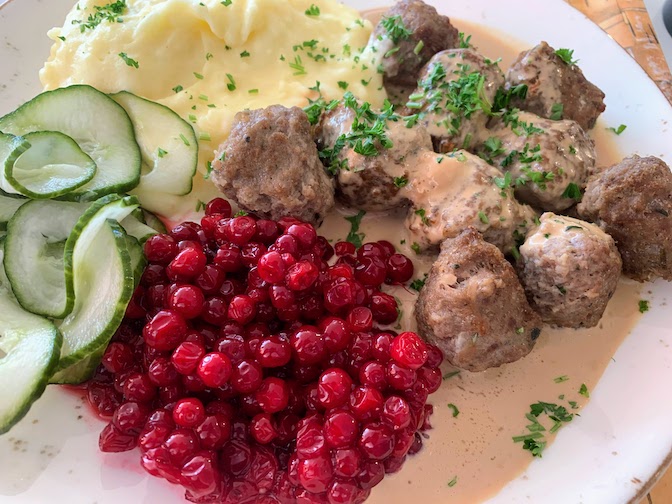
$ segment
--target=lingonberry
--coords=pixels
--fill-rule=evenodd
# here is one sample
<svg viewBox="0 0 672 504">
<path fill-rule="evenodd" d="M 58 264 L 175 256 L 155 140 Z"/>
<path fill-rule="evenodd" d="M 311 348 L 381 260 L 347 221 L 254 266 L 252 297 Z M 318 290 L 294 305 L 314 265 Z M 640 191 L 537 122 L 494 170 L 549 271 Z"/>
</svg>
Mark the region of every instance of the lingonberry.
<svg viewBox="0 0 672 504">
<path fill-rule="evenodd" d="M 187 428 L 193 428 L 202 423 L 205 418 L 205 410 L 202 402 L 196 398 L 190 397 L 188 398 L 180 399 L 175 406 L 172 413 L 174 422 L 179 426 Z"/>
<path fill-rule="evenodd" d="M 164 351 L 171 350 L 178 346 L 184 337 L 187 331 L 187 325 L 185 320 L 182 315 L 171 310 L 161 310 L 143 327 L 143 337 L 146 344 L 160 350 Z"/>
<path fill-rule="evenodd" d="M 411 332 L 403 332 L 392 341 L 390 350 L 390 354 L 393 359 L 400 364 L 414 370 L 423 366 L 427 360 L 428 354 L 425 342 L 415 333 Z"/>
<path fill-rule="evenodd" d="M 186 319 L 192 319 L 198 317 L 202 312 L 205 299 L 202 290 L 195 286 L 191 285 L 180 285 L 170 293 L 167 304 L 167 307 L 175 312 L 180 314 Z"/>
<path fill-rule="evenodd" d="M 225 354 L 218 352 L 212 352 L 205 355 L 200 361 L 196 369 L 198 375 L 206 386 L 212 388 L 220 387 L 227 383 L 232 373 L 232 366 L 230 360 Z"/>
<path fill-rule="evenodd" d="M 144 253 L 149 262 L 166 265 L 174 258 L 178 251 L 176 242 L 171 236 L 164 234 L 158 234 L 149 238 L 144 245 Z"/>
<path fill-rule="evenodd" d="M 318 382 L 318 398 L 321 404 L 326 408 L 331 409 L 340 407 L 346 404 L 349 398 L 352 385 L 352 380 L 348 373 L 342 369 L 336 368 L 331 368 L 324 371 L 321 375 Z"/>
</svg>

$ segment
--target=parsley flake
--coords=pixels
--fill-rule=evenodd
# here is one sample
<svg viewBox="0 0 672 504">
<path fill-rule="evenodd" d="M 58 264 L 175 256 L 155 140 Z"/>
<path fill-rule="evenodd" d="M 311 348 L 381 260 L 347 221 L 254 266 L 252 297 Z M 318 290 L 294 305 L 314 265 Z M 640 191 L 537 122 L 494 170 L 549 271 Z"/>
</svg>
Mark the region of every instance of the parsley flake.
<svg viewBox="0 0 672 504">
<path fill-rule="evenodd" d="M 583 385 L 582 383 L 578 392 L 581 395 L 587 398 L 591 397 L 590 396 L 590 394 L 586 385 L 583 382 Z"/>
<path fill-rule="evenodd" d="M 563 117 L 564 109 L 564 105 L 561 103 L 556 103 L 552 105 L 550 119 L 553 120 L 558 121 L 562 119 Z"/>
<path fill-rule="evenodd" d="M 184 89 L 182 85 L 178 85 L 172 88 L 172 89 L 175 93 L 179 93 L 180 92 Z"/>
<path fill-rule="evenodd" d="M 163 158 L 164 156 L 168 154 L 168 152 L 163 149 L 159 147 L 157 151 L 157 154 L 159 158 Z"/>
<path fill-rule="evenodd" d="M 639 300 L 638 304 L 639 310 L 640 313 L 644 313 L 648 311 L 649 311 L 649 301 L 647 300 Z"/>
<path fill-rule="evenodd" d="M 563 376 L 559 376 L 553 379 L 554 383 L 558 384 L 569 380 L 569 377 L 566 375 L 561 375 Z"/>
<path fill-rule="evenodd" d="M 228 73 L 227 72 L 226 76 L 229 82 L 227 84 L 227 89 L 232 92 L 236 90 L 236 84 L 234 79 L 232 75 Z"/>
<path fill-rule="evenodd" d="M 122 23 L 123 21 L 121 14 L 125 13 L 127 6 L 125 0 L 119 0 L 102 6 L 94 6 L 95 11 L 94 15 L 90 13 L 85 23 L 79 20 L 73 20 L 72 24 L 80 25 L 80 32 L 84 33 L 86 29 L 95 29 L 101 22 L 106 21 L 112 23 Z"/>
<path fill-rule="evenodd" d="M 139 68 L 139 64 L 138 61 L 131 58 L 124 52 L 121 52 L 117 55 L 122 59 L 123 59 L 127 66 L 133 67 L 137 69 Z"/>
<path fill-rule="evenodd" d="M 622 124 L 617 127 L 619 128 L 609 127 L 606 129 L 608 130 L 616 134 L 616 135 L 620 135 L 625 131 L 627 127 L 625 124 Z"/>
<path fill-rule="evenodd" d="M 452 488 L 453 487 L 456 485 L 458 480 L 457 476 L 456 476 L 450 481 L 449 481 L 447 485 Z"/>
<path fill-rule="evenodd" d="M 419 216 L 423 225 L 427 226 L 431 225 L 429 220 L 426 216 L 426 210 L 422 208 L 415 211 L 415 214 Z"/>
<path fill-rule="evenodd" d="M 446 406 L 452 410 L 452 414 L 453 418 L 457 417 L 458 416 L 460 412 L 456 405 L 452 403 L 450 403 Z"/>
<path fill-rule="evenodd" d="M 566 198 L 573 199 L 577 201 L 580 201 L 582 197 L 580 189 L 578 185 L 572 182 L 568 184 L 561 196 L 561 197 Z"/>
<path fill-rule="evenodd" d="M 361 221 L 366 212 L 361 209 L 356 215 L 349 217 L 344 218 L 351 223 L 351 228 L 345 240 L 353 244 L 357 248 L 361 247 L 366 234 L 359 232 Z"/>
<path fill-rule="evenodd" d="M 555 51 L 555 54 L 564 62 L 569 65 L 575 65 L 579 61 L 573 59 L 574 50 L 565 48 L 560 48 Z"/>
<path fill-rule="evenodd" d="M 417 242 L 413 242 L 412 246 L 411 244 L 411 248 L 416 254 L 420 254 L 421 248 L 419 244 Z"/>
<path fill-rule="evenodd" d="M 315 17 L 320 15 L 320 11 L 319 7 L 314 4 L 310 4 L 312 5 L 305 11 L 305 15 Z"/>
<path fill-rule="evenodd" d="M 408 183 L 409 182 L 407 177 L 406 176 L 402 176 L 400 177 L 395 177 L 393 180 L 395 187 L 400 188 L 401 188 L 405 187 Z"/>
<path fill-rule="evenodd" d="M 400 15 L 383 18 L 380 23 L 382 27 L 386 30 L 388 36 L 394 44 L 398 44 L 402 40 L 406 40 L 412 35 L 413 31 L 407 29 Z"/>
</svg>

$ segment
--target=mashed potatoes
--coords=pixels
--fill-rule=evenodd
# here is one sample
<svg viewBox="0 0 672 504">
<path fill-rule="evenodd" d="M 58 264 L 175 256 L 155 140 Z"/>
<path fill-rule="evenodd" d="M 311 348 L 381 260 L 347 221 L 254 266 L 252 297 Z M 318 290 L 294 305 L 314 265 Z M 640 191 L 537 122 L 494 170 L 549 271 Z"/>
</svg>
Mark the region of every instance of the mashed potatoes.
<svg viewBox="0 0 672 504">
<path fill-rule="evenodd" d="M 357 12 L 332 0 L 133 0 L 111 2 L 97 0 L 80 0 L 68 15 L 62 28 L 55 28 L 48 33 L 54 42 L 49 59 L 39 75 L 46 90 L 78 83 L 86 83 L 106 92 L 126 90 L 168 106 L 194 125 L 200 144 L 199 170 L 203 173 L 217 146 L 228 135 L 235 112 L 276 104 L 305 106 L 308 97 L 316 97 L 315 87 L 318 80 L 322 94 L 328 99 L 341 97 L 346 89 L 375 105 L 380 105 L 385 96 L 381 76 L 367 52 L 363 53 L 372 29 L 370 22 L 361 20 Z M 191 203 L 176 199 L 175 204 L 193 209 L 194 198 L 205 199 L 203 178 L 197 175 Z"/>
</svg>

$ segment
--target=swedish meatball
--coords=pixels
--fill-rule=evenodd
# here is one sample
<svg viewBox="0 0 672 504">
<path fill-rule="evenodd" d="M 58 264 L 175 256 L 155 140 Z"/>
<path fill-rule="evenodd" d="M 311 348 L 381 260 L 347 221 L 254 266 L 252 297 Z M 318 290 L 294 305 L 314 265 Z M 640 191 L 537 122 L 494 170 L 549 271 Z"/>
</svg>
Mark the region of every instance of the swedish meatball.
<svg viewBox="0 0 672 504">
<path fill-rule="evenodd" d="M 471 49 L 457 49 L 443 51 L 435 55 L 422 70 L 418 86 L 411 96 L 406 106 L 410 114 L 419 113 L 420 123 L 424 124 L 433 138 L 436 150 L 440 152 L 450 152 L 456 149 L 471 150 L 487 137 L 488 114 L 498 89 L 504 84 L 504 76 L 497 63 L 489 60 Z"/>
<path fill-rule="evenodd" d="M 672 281 L 672 174 L 668 166 L 661 160 L 655 157 L 641 157 L 634 155 L 613 166 L 607 168 L 589 179 L 583 199 L 577 208 L 581 217 L 597 224 L 607 233 L 613 237 L 623 260 L 623 271 L 628 276 L 641 282 L 660 277 Z"/>
<path fill-rule="evenodd" d="M 530 352 L 541 331 L 541 319 L 531 308 L 513 268 L 496 247 L 484 241 L 478 231 L 470 227 L 454 238 L 446 240 L 442 245 L 440 254 L 433 266 L 416 302 L 415 311 L 420 335 L 443 351 L 445 358 L 453 365 L 471 371 L 480 371 L 518 360 Z"/>
<path fill-rule="evenodd" d="M 336 179 L 338 199 L 348 206 L 366 210 L 389 210 L 404 206 L 408 203 L 404 195 L 400 194 L 401 180 L 407 180 L 411 167 L 412 159 L 420 150 L 431 150 L 432 146 L 431 139 L 424 127 L 417 125 L 412 128 L 407 128 L 402 120 L 386 120 L 379 117 L 384 126 L 385 135 L 392 143 L 392 147 L 386 148 L 377 141 L 375 143 L 376 151 L 375 155 L 365 155 L 355 152 L 355 147 L 348 144 L 338 153 L 338 160 L 346 162 L 338 171 Z M 355 113 L 352 107 L 341 105 L 324 113 L 318 126 L 316 135 L 320 146 L 332 149 L 341 135 L 351 135 Z M 367 120 L 363 118 L 359 122 Z"/>
<path fill-rule="evenodd" d="M 443 50 L 458 47 L 458 31 L 451 23 L 449 18 L 438 14 L 435 8 L 419 0 L 403 0 L 398 2 L 384 14 L 372 33 L 370 44 L 380 56 L 385 83 L 414 87 L 417 82 L 418 75 L 423 65 L 436 53 Z"/>
<path fill-rule="evenodd" d="M 613 239 L 594 224 L 549 213 L 543 213 L 538 226 L 530 232 L 520 250 L 520 257 L 516 264 L 520 279 L 532 308 L 539 313 L 544 323 L 570 328 L 593 327 L 598 324 L 608 303 L 616 289 L 621 272 L 622 262 Z"/>
<path fill-rule="evenodd" d="M 489 132 L 501 144 L 492 160 L 506 171 L 511 172 L 512 180 L 517 186 L 516 197 L 524 202 L 544 210 L 558 212 L 566 209 L 574 204 L 595 166 L 595 148 L 592 140 L 576 122 L 567 120 L 557 121 L 548 120 L 526 112 L 513 113 L 503 120 L 497 120 Z M 489 154 L 487 148 L 484 153 Z"/>
<path fill-rule="evenodd" d="M 493 244 L 505 253 L 509 253 L 516 244 L 516 239 L 524 236 L 536 215 L 531 208 L 516 201 L 511 188 L 501 187 L 504 174 L 478 157 L 464 151 L 459 151 L 443 156 L 432 152 L 424 152 L 418 155 L 415 162 L 415 172 L 402 192 L 412 203 L 405 222 L 410 232 L 410 238 L 420 250 L 436 248 L 447 238 L 455 238 L 466 226 L 472 226 L 483 233 L 485 240 Z"/>
<path fill-rule="evenodd" d="M 304 111 L 298 107 L 286 108 L 277 104 L 263 109 L 237 112 L 230 135 L 220 146 L 213 163 L 212 181 L 228 197 L 234 200 L 240 207 L 266 217 L 276 219 L 288 215 L 313 223 L 319 223 L 334 204 L 334 186 L 319 158 L 317 148 L 312 138 L 310 124 Z"/>
<path fill-rule="evenodd" d="M 544 41 L 533 48 L 520 54 L 507 73 L 507 86 L 511 87 L 523 84 L 528 86 L 527 96 L 523 99 L 518 98 L 514 99 L 512 105 L 546 118 L 557 118 L 574 120 L 586 131 L 594 126 L 597 118 L 605 109 L 604 94 L 599 88 L 587 80 L 579 67 L 575 64 L 569 63 L 558 55 L 554 49 Z M 570 60 L 572 54 L 566 53 Z"/>
</svg>

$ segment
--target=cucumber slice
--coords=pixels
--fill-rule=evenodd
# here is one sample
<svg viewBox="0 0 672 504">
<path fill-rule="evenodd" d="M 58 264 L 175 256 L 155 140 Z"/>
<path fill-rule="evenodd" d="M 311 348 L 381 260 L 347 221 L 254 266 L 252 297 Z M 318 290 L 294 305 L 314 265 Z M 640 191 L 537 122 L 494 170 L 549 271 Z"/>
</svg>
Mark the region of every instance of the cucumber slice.
<svg viewBox="0 0 672 504">
<path fill-rule="evenodd" d="M 0 434 L 5 433 L 25 415 L 34 401 L 40 397 L 44 390 L 52 373 L 58 362 L 62 340 L 61 335 L 55 325 L 46 319 L 30 313 L 22 309 L 12 295 L 0 263 L 0 283 L 0 314 L 0 369 L 0 383 L 4 384 L 0 398 Z M 2 252 L 0 247 L 0 258 Z"/>
<path fill-rule="evenodd" d="M 134 272 L 127 246 L 126 234 L 121 226 L 115 221 L 106 217 L 108 206 L 120 206 L 124 200 L 106 205 L 92 215 L 87 211 L 73 231 L 66 245 L 66 262 L 71 248 L 73 266 L 75 302 L 72 312 L 62 321 L 59 328 L 63 336 L 63 346 L 57 371 L 63 370 L 83 359 L 91 356 L 94 352 L 107 344 L 121 322 L 134 290 Z M 134 207 L 126 206 L 129 214 Z M 68 246 L 74 241 L 74 247 Z"/>
<path fill-rule="evenodd" d="M 34 199 L 42 199 L 55 198 L 68 193 L 82 186 L 91 180 L 96 172 L 96 164 L 87 154 L 83 152 L 73 139 L 61 133 L 52 131 L 40 131 L 26 134 L 23 138 L 30 143 L 31 147 L 27 151 L 20 155 L 12 165 L 6 165 L 4 175 L 8 183 L 21 194 Z"/>
<path fill-rule="evenodd" d="M 148 211 L 143 209 L 143 213 L 145 221 L 145 223 L 151 227 L 159 233 L 164 234 L 168 232 L 166 227 L 159 217 L 152 213 Z"/>
<path fill-rule="evenodd" d="M 142 195 L 147 192 L 154 193 L 163 193 L 180 196 L 190 193 L 192 189 L 192 181 L 197 169 L 198 153 L 198 142 L 192 126 L 173 111 L 164 105 L 141 98 L 129 92 L 123 91 L 109 96 L 125 109 L 132 121 L 136 139 L 142 152 L 142 175 L 139 184 L 133 192 L 138 195 L 142 204 Z"/>
<path fill-rule="evenodd" d="M 57 384 L 78 385 L 88 380 L 92 377 L 100 362 L 106 348 L 106 345 L 93 352 L 90 356 L 79 361 L 65 369 L 54 373 L 49 382 L 51 384 Z"/>
<path fill-rule="evenodd" d="M 54 318 L 64 318 L 72 309 L 74 301 L 72 294 L 72 271 L 64 264 L 64 248 L 67 240 L 79 219 L 87 208 L 85 204 L 43 200 L 32 200 L 20 207 L 9 222 L 6 236 L 4 264 L 14 294 L 23 308 L 33 313 Z"/>
<path fill-rule="evenodd" d="M 97 172 L 90 182 L 63 197 L 69 199 L 92 200 L 106 194 L 128 191 L 139 184 L 141 165 L 141 154 L 135 138 L 131 121 L 123 108 L 105 94 L 88 85 L 75 85 L 44 92 L 0 119 L 0 131 L 20 135 L 38 131 L 58 131 L 73 138 L 84 152 L 94 160 L 97 166 Z"/>
<path fill-rule="evenodd" d="M 137 239 L 127 234 L 127 247 L 131 261 L 131 265 L 133 270 L 134 282 L 134 288 L 137 288 L 147 263 L 144 253 L 143 247 Z"/>
<path fill-rule="evenodd" d="M 9 197 L 4 195 L 0 195 L 0 230 L 6 230 L 7 224 L 8 222 L 20 207 L 29 200 L 21 198 Z"/>
<path fill-rule="evenodd" d="M 144 244 L 145 241 L 152 236 L 159 233 L 155 229 L 138 220 L 135 215 L 128 215 L 121 223 L 127 234 L 135 238 L 140 244 Z"/>
<path fill-rule="evenodd" d="M 0 133 L 0 170 L 0 189 L 4 195 L 19 195 L 19 192 L 11 186 L 4 176 L 5 171 L 14 164 L 19 157 L 30 148 L 30 144 L 24 138 L 1 132 Z"/>
</svg>

